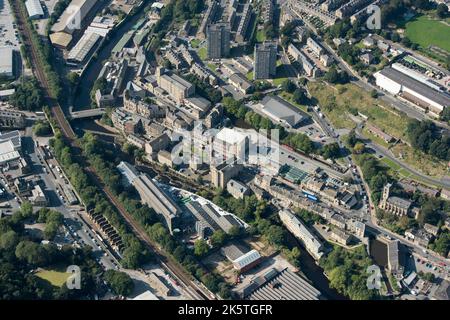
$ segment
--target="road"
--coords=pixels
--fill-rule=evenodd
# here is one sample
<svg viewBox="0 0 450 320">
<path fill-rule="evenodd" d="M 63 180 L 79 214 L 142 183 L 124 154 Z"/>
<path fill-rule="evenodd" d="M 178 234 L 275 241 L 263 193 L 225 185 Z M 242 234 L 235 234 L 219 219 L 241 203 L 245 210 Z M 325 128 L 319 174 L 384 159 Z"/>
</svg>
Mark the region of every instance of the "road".
<svg viewBox="0 0 450 320">
<path fill-rule="evenodd" d="M 137 235 L 156 256 L 160 260 L 166 271 L 185 284 L 185 288 L 191 288 L 191 294 L 193 299 L 211 299 L 211 293 L 199 284 L 195 282 L 191 275 L 186 273 L 182 267 L 169 256 L 154 244 L 143 229 L 122 206 L 115 196 L 111 192 L 103 183 L 93 168 L 89 166 L 84 158 L 81 158 L 81 152 L 78 156 L 83 163 L 82 166 L 95 183 L 100 188 Z M 28 18 L 23 2 L 19 5 L 17 1 L 13 3 L 13 10 L 15 14 L 19 32 L 21 33 L 26 52 L 31 54 L 30 59 L 33 70 L 46 96 L 45 99 L 51 110 L 52 115 L 61 131 L 63 135 L 72 146 L 74 150 L 80 150 L 78 143 L 76 139 L 77 137 L 69 123 L 56 99 L 52 96 L 48 81 L 44 72 L 43 65 L 35 45 L 31 39 L 31 31 L 29 26 L 26 22 Z"/>
<path fill-rule="evenodd" d="M 411 253 L 416 255 L 433 263 L 441 265 L 444 264 L 447 272 L 446 276 L 450 278 L 450 263 L 449 259 L 447 259 L 431 251 L 427 250 L 423 247 L 418 245 L 411 241 L 379 225 L 377 221 L 376 212 L 376 207 L 373 203 L 369 187 L 363 178 L 363 185 L 366 192 L 369 203 L 369 208 L 368 215 L 365 219 L 365 222 L 368 227 L 388 236 L 392 239 L 396 239 L 400 241 Z M 363 175 L 361 170 L 358 166 L 357 168 L 362 178 Z"/>
<path fill-rule="evenodd" d="M 445 176 L 441 178 L 435 178 L 428 176 L 409 166 L 395 157 L 390 150 L 376 144 L 365 138 L 362 134 L 360 125 L 355 131 L 355 132 L 359 138 L 363 140 L 366 145 L 367 146 L 372 149 L 378 154 L 389 159 L 399 166 L 403 169 L 419 177 L 423 180 L 428 183 L 439 187 L 450 188 L 450 181 L 449 177 Z"/>
</svg>

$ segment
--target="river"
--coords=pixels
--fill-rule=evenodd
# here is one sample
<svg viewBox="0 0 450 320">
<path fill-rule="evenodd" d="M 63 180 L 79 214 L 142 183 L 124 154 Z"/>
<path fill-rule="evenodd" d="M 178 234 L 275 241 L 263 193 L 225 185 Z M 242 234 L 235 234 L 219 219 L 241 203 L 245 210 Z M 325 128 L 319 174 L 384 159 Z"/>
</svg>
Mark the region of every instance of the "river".
<svg viewBox="0 0 450 320">
<path fill-rule="evenodd" d="M 149 0 L 143 0 L 144 3 L 133 16 L 128 17 L 127 20 L 120 25 L 108 35 L 109 40 L 103 44 L 96 54 L 97 58 L 88 65 L 80 79 L 77 93 L 73 102 L 73 111 L 77 111 L 87 109 L 91 107 L 90 93 L 95 81 L 97 78 L 103 66 L 104 61 L 110 58 L 112 50 L 117 43 L 124 35 L 127 32 L 135 25 L 137 21 L 145 15 L 145 7 Z"/>
</svg>

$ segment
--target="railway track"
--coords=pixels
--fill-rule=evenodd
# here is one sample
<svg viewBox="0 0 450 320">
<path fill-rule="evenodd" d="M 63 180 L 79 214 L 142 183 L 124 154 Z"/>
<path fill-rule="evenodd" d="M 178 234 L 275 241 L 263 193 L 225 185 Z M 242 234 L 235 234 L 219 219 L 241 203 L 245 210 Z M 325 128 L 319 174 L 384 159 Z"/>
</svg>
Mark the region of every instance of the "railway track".
<svg viewBox="0 0 450 320">
<path fill-rule="evenodd" d="M 100 178 L 92 167 L 85 165 L 85 170 L 97 185 L 105 194 L 109 200 L 116 208 L 141 241 L 155 254 L 156 258 L 160 261 L 163 268 L 170 274 L 172 274 L 183 283 L 184 288 L 193 298 L 197 299 L 206 300 L 211 299 L 209 292 L 195 283 L 191 276 L 186 273 L 172 258 L 168 256 L 149 238 L 144 229 L 123 207 L 117 199 L 106 186 L 104 186 Z M 55 97 L 52 97 L 48 81 L 44 72 L 42 63 L 36 48 L 32 40 L 30 27 L 27 21 L 27 14 L 24 10 L 24 6 L 19 3 L 20 0 L 10 0 L 11 6 L 15 16 L 18 29 L 21 34 L 23 44 L 27 52 L 31 53 L 31 64 L 33 67 L 33 71 L 45 94 L 45 100 L 51 111 L 52 115 L 55 119 L 64 136 L 74 148 L 80 150 L 76 135 L 66 118 L 62 109 Z M 82 162 L 87 162 L 84 158 Z"/>
</svg>

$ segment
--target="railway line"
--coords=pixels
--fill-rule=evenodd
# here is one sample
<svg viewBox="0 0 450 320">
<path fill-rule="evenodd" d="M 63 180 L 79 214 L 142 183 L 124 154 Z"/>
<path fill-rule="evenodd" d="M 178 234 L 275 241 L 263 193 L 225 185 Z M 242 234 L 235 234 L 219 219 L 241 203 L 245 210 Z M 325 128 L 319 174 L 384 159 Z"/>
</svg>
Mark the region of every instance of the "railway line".
<svg viewBox="0 0 450 320">
<path fill-rule="evenodd" d="M 85 171 L 105 194 L 109 200 L 116 208 L 137 236 L 155 255 L 158 260 L 161 261 L 161 266 L 170 274 L 182 282 L 185 290 L 195 299 L 205 300 L 213 298 L 210 292 L 196 283 L 194 279 L 182 269 L 183 268 L 169 256 L 167 256 L 159 246 L 153 243 L 146 233 L 143 227 L 138 223 L 134 219 L 123 207 L 117 199 L 106 186 L 104 186 L 100 178 L 92 167 L 85 165 Z M 80 150 L 76 135 L 66 118 L 62 109 L 55 97 L 52 97 L 48 81 L 44 72 L 43 65 L 31 36 L 32 32 L 27 21 L 27 14 L 24 10 L 24 6 L 19 3 L 20 0 L 11 0 L 11 6 L 15 16 L 18 29 L 21 35 L 25 51 L 30 53 L 31 64 L 33 67 L 33 71 L 45 94 L 45 100 L 51 111 L 52 115 L 56 121 L 64 136 L 75 149 Z M 84 158 L 82 162 L 87 162 Z"/>
</svg>

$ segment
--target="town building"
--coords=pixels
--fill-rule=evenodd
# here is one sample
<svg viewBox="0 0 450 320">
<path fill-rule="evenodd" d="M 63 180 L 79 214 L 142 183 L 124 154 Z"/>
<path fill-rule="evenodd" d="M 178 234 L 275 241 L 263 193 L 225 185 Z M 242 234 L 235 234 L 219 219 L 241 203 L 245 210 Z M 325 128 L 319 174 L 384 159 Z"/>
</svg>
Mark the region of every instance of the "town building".
<svg viewBox="0 0 450 320">
<path fill-rule="evenodd" d="M 238 73 L 234 73 L 229 77 L 228 81 L 229 83 L 243 94 L 248 94 L 253 92 L 254 88 L 253 83 L 247 79 L 247 77 L 241 73 L 237 72 Z"/>
<path fill-rule="evenodd" d="M 305 225 L 295 216 L 290 212 L 286 210 L 279 211 L 279 216 L 281 220 L 288 230 L 303 243 L 310 254 L 314 256 L 315 259 L 320 259 L 324 253 L 323 252 L 323 246 L 322 244 L 313 233 L 309 231 Z"/>
<path fill-rule="evenodd" d="M 156 75 L 158 86 L 168 93 L 168 94 L 176 103 L 181 104 L 185 98 L 193 96 L 195 92 L 195 87 L 194 85 L 175 74 L 165 72 L 162 68 L 158 67 L 156 73 Z"/>
<path fill-rule="evenodd" d="M 324 51 L 324 50 L 320 44 L 313 39 L 314 38 L 309 37 L 307 40 L 307 45 L 310 50 L 318 57 L 320 57 Z"/>
<path fill-rule="evenodd" d="M 145 151 L 148 156 L 152 159 L 155 160 L 159 151 L 164 150 L 167 148 L 170 142 L 170 139 L 166 132 L 164 133 L 159 136 L 153 138 L 145 143 Z"/>
<path fill-rule="evenodd" d="M 76 30 L 80 30 L 87 16 L 92 13 L 93 7 L 97 4 L 98 0 L 72 0 L 68 7 L 64 11 L 56 23 L 52 26 L 51 31 L 53 33 L 63 32 L 70 35 L 74 33 Z"/>
<path fill-rule="evenodd" d="M 261 254 L 256 250 L 249 250 L 239 245 L 234 244 L 230 244 L 225 246 L 221 248 L 221 252 L 233 265 L 234 269 L 240 273 L 244 273 L 249 270 L 253 268 L 261 262 L 262 258 Z"/>
<path fill-rule="evenodd" d="M 339 228 L 333 228 L 331 231 L 330 236 L 331 240 L 332 240 L 344 246 L 349 244 L 351 239 L 351 235 L 350 235 L 343 230 Z"/>
<path fill-rule="evenodd" d="M 234 198 L 239 199 L 243 199 L 244 197 L 245 196 L 249 194 L 249 189 L 245 184 L 233 179 L 230 179 L 227 184 L 227 190 Z"/>
<path fill-rule="evenodd" d="M 209 25 L 207 28 L 207 55 L 208 59 L 218 59 L 223 58 L 228 56 L 230 52 L 230 28 L 227 24 L 223 23 L 216 23 L 218 24 Z"/>
<path fill-rule="evenodd" d="M 182 213 L 182 209 L 178 205 L 169 193 L 164 190 L 155 182 L 145 174 L 138 174 L 133 166 L 125 162 L 121 162 L 118 167 L 119 170 L 136 189 L 140 196 L 143 203 L 154 209 L 156 213 L 162 215 L 171 233 L 172 234 L 178 223 L 179 217 Z"/>
<path fill-rule="evenodd" d="M 380 202 L 379 207 L 384 210 L 399 216 L 403 216 L 408 215 L 411 207 L 411 201 L 401 198 L 394 196 L 390 196 L 390 189 L 393 185 L 389 183 L 384 186 L 382 196 Z"/>
<path fill-rule="evenodd" d="M 260 102 L 262 113 L 271 119 L 272 121 L 285 127 L 292 128 L 298 127 L 301 124 L 307 122 L 310 118 L 310 116 L 298 108 L 295 107 L 283 99 L 277 96 L 267 96 Z"/>
<path fill-rule="evenodd" d="M 237 130 L 237 129 L 224 128 L 215 135 L 213 143 L 213 155 L 219 162 L 230 159 L 234 158 L 238 160 L 242 163 L 248 158 L 249 144 L 249 139 L 247 135 Z"/>
<path fill-rule="evenodd" d="M 243 168 L 242 164 L 237 163 L 236 159 L 233 163 L 224 162 L 218 165 L 210 165 L 211 179 L 211 183 L 214 187 L 219 188 L 225 189 L 228 182 L 231 179 L 237 176 L 242 169 Z"/>
<path fill-rule="evenodd" d="M 318 74 L 318 70 L 317 68 L 311 60 L 293 44 L 291 43 L 288 48 L 288 53 L 292 58 L 293 60 L 298 62 L 307 76 L 312 77 L 316 77 Z"/>
<path fill-rule="evenodd" d="M 253 14 L 252 6 L 251 6 L 250 2 L 244 3 L 244 7 L 241 16 L 236 34 L 235 41 L 243 43 L 246 39 L 247 33 L 251 18 Z"/>
<path fill-rule="evenodd" d="M 67 63 L 71 64 L 78 65 L 85 63 L 88 58 L 93 51 L 94 48 L 100 39 L 102 37 L 96 33 L 84 33 L 84 34 L 74 47 L 70 51 L 67 57 Z"/>
<path fill-rule="evenodd" d="M 32 194 L 30 198 L 29 199 L 31 203 L 35 206 L 43 207 L 47 206 L 48 202 L 48 201 L 44 193 L 44 192 L 39 184 L 38 184 L 34 186 L 34 187 L 31 191 Z"/>
<path fill-rule="evenodd" d="M 15 111 L 0 110 L 0 128 L 3 129 L 24 129 L 26 126 L 26 117 L 23 113 Z"/>
<path fill-rule="evenodd" d="M 276 75 L 277 49 L 277 44 L 274 42 L 270 42 L 266 41 L 266 42 L 256 44 L 254 50 L 254 80 L 263 79 L 270 79 Z"/>
<path fill-rule="evenodd" d="M 219 212 L 210 202 L 206 202 L 191 201 L 185 204 L 188 209 L 197 220 L 202 222 L 208 226 L 210 233 L 219 230 L 229 233 L 233 228 L 241 228 L 242 224 L 232 215 Z"/>
</svg>

